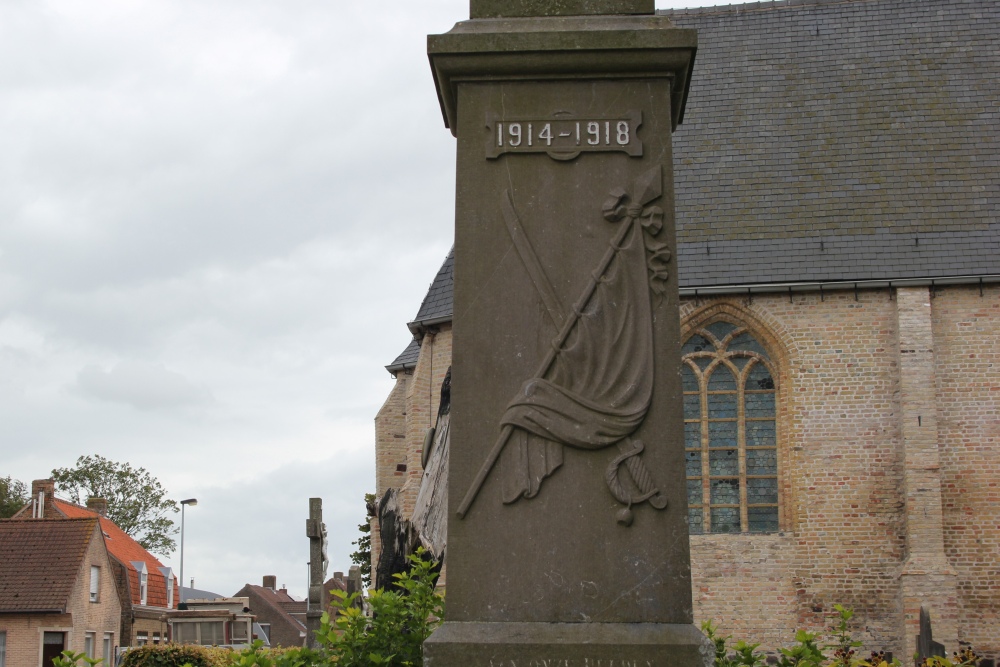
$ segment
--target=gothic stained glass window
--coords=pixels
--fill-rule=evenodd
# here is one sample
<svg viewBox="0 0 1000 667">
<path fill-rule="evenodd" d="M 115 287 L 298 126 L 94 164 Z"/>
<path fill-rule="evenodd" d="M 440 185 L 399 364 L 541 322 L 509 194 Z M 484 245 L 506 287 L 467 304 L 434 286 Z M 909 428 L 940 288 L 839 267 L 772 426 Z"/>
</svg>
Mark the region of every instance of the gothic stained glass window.
<svg viewBox="0 0 1000 667">
<path fill-rule="evenodd" d="M 718 320 L 693 332 L 682 347 L 682 376 L 685 448 L 690 530 L 692 534 L 719 533 L 774 532 L 778 530 L 778 501 L 776 411 L 776 385 L 767 351 L 745 327 L 723 320 Z"/>
</svg>

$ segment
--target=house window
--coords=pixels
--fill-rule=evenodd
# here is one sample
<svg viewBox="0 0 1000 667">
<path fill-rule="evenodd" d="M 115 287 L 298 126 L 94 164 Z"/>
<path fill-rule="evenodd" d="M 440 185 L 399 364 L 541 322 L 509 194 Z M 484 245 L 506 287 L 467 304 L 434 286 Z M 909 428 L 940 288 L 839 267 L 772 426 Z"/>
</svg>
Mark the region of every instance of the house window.
<svg viewBox="0 0 1000 667">
<path fill-rule="evenodd" d="M 221 645 L 226 643 L 224 631 L 224 622 L 218 621 L 211 622 L 199 622 L 199 643 L 203 645 Z"/>
<path fill-rule="evenodd" d="M 136 634 L 136 646 L 145 646 L 149 642 L 148 633 L 147 631 L 138 631 Z"/>
<path fill-rule="evenodd" d="M 87 632 L 85 635 L 84 651 L 87 657 L 93 659 L 95 655 L 96 633 L 92 632 Z"/>
<path fill-rule="evenodd" d="M 114 665 L 113 648 L 113 633 L 104 633 L 103 640 L 103 651 L 102 656 L 104 665 L 109 667 Z"/>
<path fill-rule="evenodd" d="M 160 643 L 160 638 L 161 640 L 160 633 L 158 632 L 153 632 L 152 635 L 152 644 L 157 645 Z"/>
<path fill-rule="evenodd" d="M 147 606 L 148 592 L 148 574 L 145 570 L 139 573 L 140 583 L 140 605 Z"/>
<path fill-rule="evenodd" d="M 174 635 L 175 642 L 189 644 L 198 642 L 197 623 L 191 622 L 178 622 L 173 625 Z"/>
<path fill-rule="evenodd" d="M 97 566 L 91 566 L 90 573 L 90 587 L 89 592 L 90 598 L 90 602 L 95 603 L 99 601 L 99 593 L 100 575 L 101 569 Z"/>
<path fill-rule="evenodd" d="M 774 532 L 778 530 L 778 496 L 776 430 L 776 386 L 768 353 L 745 327 L 725 321 L 717 321 L 695 331 L 682 346 L 682 381 L 684 397 L 685 447 L 690 533 L 708 533 Z"/>
<path fill-rule="evenodd" d="M 271 625 L 268 623 L 257 623 L 260 629 L 264 636 L 263 638 L 265 642 L 270 643 L 270 639 Z"/>
<path fill-rule="evenodd" d="M 243 644 L 248 643 L 248 622 L 240 620 L 235 620 L 230 623 L 231 637 L 231 644 Z"/>
<path fill-rule="evenodd" d="M 189 621 L 185 622 L 173 622 L 174 639 L 179 643 L 208 645 L 207 646 L 226 644 L 225 633 L 225 623 L 221 621 Z"/>
</svg>

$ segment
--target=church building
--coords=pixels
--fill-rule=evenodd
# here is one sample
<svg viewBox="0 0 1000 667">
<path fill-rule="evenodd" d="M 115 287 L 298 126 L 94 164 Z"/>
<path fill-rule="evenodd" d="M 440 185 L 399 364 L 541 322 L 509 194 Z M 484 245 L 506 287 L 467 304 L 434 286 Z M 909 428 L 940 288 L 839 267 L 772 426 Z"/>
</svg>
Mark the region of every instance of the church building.
<svg viewBox="0 0 1000 667">
<path fill-rule="evenodd" d="M 684 119 L 673 136 L 681 328 L 682 364 L 688 510 L 696 623 L 711 618 L 723 633 L 773 649 L 790 644 L 797 629 L 827 633 L 839 604 L 856 610 L 852 625 L 867 650 L 887 649 L 907 664 L 915 650 L 921 607 L 931 615 L 934 637 L 952 652 L 968 645 L 989 658 L 1000 658 L 1000 83 L 1000 4 L 992 0 L 779 0 L 665 12 L 680 28 L 697 28 L 699 43 Z M 421 482 L 424 437 L 437 418 L 440 386 L 451 364 L 452 270 L 455 258 L 449 254 L 409 327 L 414 341 L 387 367 L 397 382 L 376 418 L 377 496 L 397 488 L 403 513 L 411 511 Z"/>
</svg>

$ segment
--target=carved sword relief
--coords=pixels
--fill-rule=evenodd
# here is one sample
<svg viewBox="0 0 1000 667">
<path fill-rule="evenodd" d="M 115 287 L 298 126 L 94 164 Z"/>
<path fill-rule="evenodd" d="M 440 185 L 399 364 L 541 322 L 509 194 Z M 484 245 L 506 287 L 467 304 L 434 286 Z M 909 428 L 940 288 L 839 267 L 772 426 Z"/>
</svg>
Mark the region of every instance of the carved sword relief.
<svg viewBox="0 0 1000 667">
<path fill-rule="evenodd" d="M 523 230 L 508 191 L 501 201 L 502 215 L 517 252 L 548 313 L 559 332 L 534 376 L 527 380 L 508 405 L 500 423 L 502 431 L 458 509 L 458 516 L 464 518 L 486 478 L 500 460 L 502 499 L 506 503 L 537 496 L 543 481 L 562 465 L 564 446 L 593 451 L 616 445 L 620 453 L 607 466 L 604 478 L 611 494 L 625 506 L 616 516 L 620 525 L 632 525 L 632 505 L 647 502 L 656 509 L 665 509 L 667 502 L 640 457 L 645 445 L 631 437 L 643 422 L 651 402 L 653 379 L 652 299 L 664 294 L 671 254 L 667 246 L 656 239 L 663 227 L 663 210 L 651 204 L 661 197 L 662 171 L 659 166 L 640 176 L 631 193 L 620 188 L 612 191 L 601 209 L 605 220 L 620 227 L 576 303 L 567 311 L 560 301 Z"/>
</svg>

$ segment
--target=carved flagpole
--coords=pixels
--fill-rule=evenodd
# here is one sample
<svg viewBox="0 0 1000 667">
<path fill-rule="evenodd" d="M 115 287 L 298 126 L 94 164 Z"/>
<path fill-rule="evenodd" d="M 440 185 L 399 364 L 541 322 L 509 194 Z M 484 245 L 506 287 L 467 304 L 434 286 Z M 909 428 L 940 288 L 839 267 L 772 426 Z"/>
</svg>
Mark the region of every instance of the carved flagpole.
<svg viewBox="0 0 1000 667">
<path fill-rule="evenodd" d="M 585 289 L 573 307 L 572 315 L 564 321 L 562 328 L 533 377 L 542 378 L 547 374 L 577 322 L 583 310 L 593 295 L 602 277 L 621 248 L 621 245 L 641 215 L 641 208 L 661 196 L 662 168 L 658 167 L 644 175 L 641 192 L 637 200 L 640 210 L 633 215 L 633 211 L 629 211 L 622 227 L 611 241 L 596 271 L 592 273 Z M 458 518 L 463 519 L 510 438 L 515 428 L 506 423 L 463 499 L 457 511 Z"/>
</svg>

